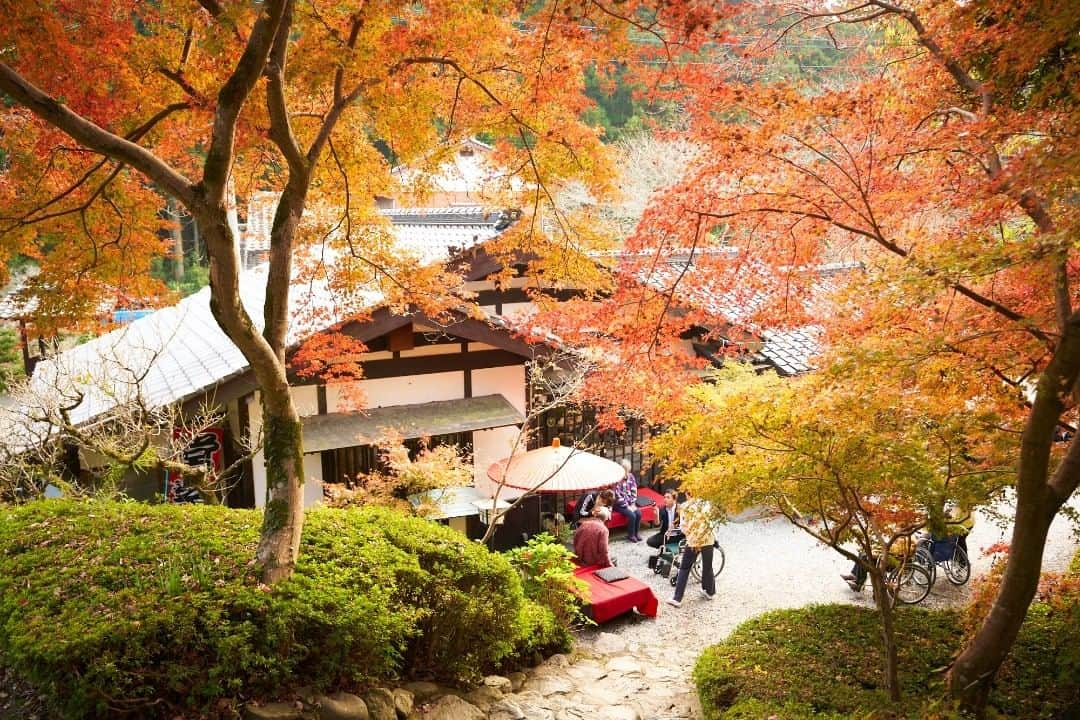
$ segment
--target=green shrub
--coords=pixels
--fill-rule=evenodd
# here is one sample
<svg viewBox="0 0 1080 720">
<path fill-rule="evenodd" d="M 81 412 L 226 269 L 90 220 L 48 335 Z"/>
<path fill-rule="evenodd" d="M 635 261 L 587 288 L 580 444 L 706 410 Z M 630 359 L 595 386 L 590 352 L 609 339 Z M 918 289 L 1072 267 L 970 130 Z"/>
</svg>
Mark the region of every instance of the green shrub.
<svg viewBox="0 0 1080 720">
<path fill-rule="evenodd" d="M 848 715 L 886 706 L 889 698 L 884 688 L 880 650 L 880 620 L 874 610 L 843 605 L 828 605 L 770 612 L 744 623 L 723 643 L 708 648 L 696 664 L 694 676 L 707 718 L 730 718 L 746 716 L 745 703 L 751 700 L 777 706 L 770 711 L 782 718 L 811 716 L 803 713 Z M 913 608 L 897 611 L 896 619 L 902 689 L 908 705 L 918 706 L 928 687 L 942 684 L 936 670 L 948 664 L 951 652 L 961 639 L 954 613 L 933 613 Z"/>
<path fill-rule="evenodd" d="M 1074 555 L 1066 572 L 1067 575 L 1074 577 L 1080 577 L 1080 549 Z"/>
<path fill-rule="evenodd" d="M 445 527 L 385 510 L 317 510 L 309 513 L 295 577 L 270 589 L 258 583 L 253 560 L 261 517 L 257 512 L 202 506 L 153 506 L 107 502 L 42 501 L 0 510 L 0 653 L 7 664 L 55 700 L 66 717 L 108 717 L 125 711 L 141 717 L 176 715 L 186 711 L 213 714 L 221 697 L 277 695 L 299 684 L 349 688 L 414 672 L 451 682 L 489 670 L 545 645 L 560 633 L 552 613 L 525 600 L 519 577 L 506 560 Z"/>
<path fill-rule="evenodd" d="M 893 706 L 881 686 L 882 664 L 877 615 L 872 610 L 844 605 L 829 605 L 771 612 L 744 623 L 724 642 L 707 649 L 699 659 L 693 674 L 707 720 L 729 720 L 773 717 L 777 720 L 812 718 L 915 718 L 943 716 L 944 672 L 964 640 L 959 612 L 901 608 L 896 615 L 902 702 Z M 1074 595 L 1070 612 L 1050 611 L 1046 604 L 1034 604 L 1013 652 L 1000 672 L 990 704 L 1007 718 L 1065 718 L 1076 712 L 1076 700 L 1080 695 L 1080 673 L 1075 650 L 1080 644 L 1080 631 Z"/>
<path fill-rule="evenodd" d="M 577 567 L 573 561 L 574 554 L 550 533 L 541 533 L 529 539 L 525 545 L 508 551 L 506 557 L 522 577 L 526 596 L 550 609 L 562 626 L 567 627 L 591 622 L 584 615 L 580 597 L 586 588 L 585 583 L 574 576 L 574 571 Z"/>
</svg>

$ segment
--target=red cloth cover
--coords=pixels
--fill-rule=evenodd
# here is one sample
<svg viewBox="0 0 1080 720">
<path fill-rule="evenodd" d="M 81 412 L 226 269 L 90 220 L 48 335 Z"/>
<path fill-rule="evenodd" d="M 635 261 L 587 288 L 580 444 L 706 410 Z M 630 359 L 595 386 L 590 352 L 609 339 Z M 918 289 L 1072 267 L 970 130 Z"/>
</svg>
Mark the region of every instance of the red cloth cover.
<svg viewBox="0 0 1080 720">
<path fill-rule="evenodd" d="M 663 506 L 663 496 L 650 488 L 646 487 L 639 487 L 638 493 L 639 497 L 651 498 L 655 504 L 651 506 L 639 508 L 642 513 L 642 523 L 654 525 L 659 523 L 658 509 Z M 613 511 L 611 520 L 607 521 L 606 526 L 610 529 L 616 529 L 626 526 L 628 522 L 624 516 Z M 575 519 L 574 512 L 577 500 L 566 501 L 566 517 Z"/>
<path fill-rule="evenodd" d="M 589 597 L 582 599 L 590 604 L 594 621 L 600 624 L 631 611 L 636 607 L 639 613 L 648 617 L 655 617 L 658 610 L 658 600 L 650 587 L 632 576 L 612 583 L 607 582 L 592 574 L 597 570 L 603 569 L 598 566 L 585 566 L 576 569 L 573 575 L 587 584 Z"/>
</svg>

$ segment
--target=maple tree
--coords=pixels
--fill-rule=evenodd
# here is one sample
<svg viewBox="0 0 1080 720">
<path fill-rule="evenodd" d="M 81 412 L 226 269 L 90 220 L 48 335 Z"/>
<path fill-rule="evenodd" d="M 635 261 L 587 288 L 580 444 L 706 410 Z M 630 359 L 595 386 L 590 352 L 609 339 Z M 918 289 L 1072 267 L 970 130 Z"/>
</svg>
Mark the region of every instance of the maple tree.
<svg viewBox="0 0 1080 720">
<path fill-rule="evenodd" d="M 530 221 L 507 242 L 526 246 L 540 268 L 547 257 L 554 278 L 568 249 L 584 241 L 550 203 L 560 179 L 579 178 L 602 198 L 611 172 L 596 132 L 578 120 L 589 103 L 583 93 L 583 69 L 596 58 L 620 54 L 630 31 L 662 40 L 660 52 L 709 29 L 710 3 L 577 0 L 525 4 L 506 0 L 470 0 L 444 3 L 179 0 L 94 0 L 31 5 L 0 1 L 0 89 L 3 93 L 4 168 L 0 178 L 0 260 L 27 253 L 39 263 L 40 319 L 85 317 L 112 291 L 147 297 L 161 290 L 146 271 L 150 257 L 168 252 L 161 212 L 166 195 L 195 219 L 209 258 L 211 308 L 221 328 L 244 354 L 260 388 L 268 482 L 266 509 L 258 556 L 268 583 L 289 576 L 296 559 L 303 519 L 301 427 L 285 376 L 291 278 L 304 246 L 325 241 L 337 245 L 337 263 L 313 262 L 304 270 L 343 292 L 339 309 L 360 310 L 364 287 L 378 286 L 397 309 L 426 302 L 428 293 L 448 304 L 447 275 L 415 268 L 415 259 L 398 253 L 377 226 L 373 197 L 390 194 L 394 182 L 378 143 L 420 171 L 435 169 L 475 132 L 497 138 L 496 160 L 525 183 L 506 183 L 505 205 L 529 208 Z M 271 230 L 267 290 L 261 319 L 251 317 L 240 302 L 235 234 L 228 217 L 234 187 L 244 196 L 260 189 L 280 191 Z"/>
<path fill-rule="evenodd" d="M 970 709 L 982 709 L 995 673 L 1014 642 L 1036 588 L 1049 523 L 1080 484 L 1080 444 L 1074 440 L 1058 453 L 1054 430 L 1074 417 L 1080 362 L 1080 317 L 1075 300 L 1080 121 L 1075 92 L 1080 9 L 1032 0 L 1018 3 L 983 0 L 967 3 L 869 1 L 829 4 L 787 2 L 747 4 L 747 32 L 771 22 L 729 67 L 688 65 L 679 72 L 698 156 L 685 178 L 653 203 L 627 245 L 623 285 L 608 309 L 591 317 L 599 335 L 622 334 L 628 369 L 598 393 L 614 404 L 627 399 L 626 387 L 670 386 L 680 334 L 692 326 L 759 328 L 824 322 L 809 311 L 821 288 L 816 267 L 833 262 L 858 263 L 865 275 L 825 316 L 823 335 L 832 346 L 888 345 L 903 366 L 944 362 L 941 373 L 970 375 L 972 400 L 1000 386 L 1011 390 L 1014 403 L 1003 411 L 1002 431 L 1020 437 L 1015 476 L 1016 506 L 1012 548 L 999 594 L 984 622 L 949 671 L 950 691 Z M 793 83 L 771 76 L 740 83 L 740 64 L 754 65 L 801 38 L 838 38 L 840 28 L 867 26 L 873 39 L 844 57 L 844 79 L 830 84 Z M 663 261 L 675 251 L 694 261 L 681 267 Z M 686 303 L 687 299 L 712 297 L 714 303 Z"/>
<path fill-rule="evenodd" d="M 1000 422 L 1000 404 L 1008 405 L 1011 398 L 990 395 L 978 404 L 970 403 L 966 377 L 939 373 L 940 365 L 912 367 L 904 374 L 885 375 L 880 368 L 897 356 L 880 350 L 869 357 L 863 354 L 823 359 L 821 371 L 791 380 L 734 363 L 718 372 L 713 383 L 697 385 L 664 432 L 649 442 L 649 451 L 688 486 L 733 513 L 752 507 L 771 507 L 786 517 L 791 523 L 866 571 L 881 621 L 884 684 L 894 702 L 900 699 L 893 611 L 894 597 L 904 597 L 904 584 L 921 580 L 896 569 L 913 555 L 913 535 L 944 514 L 945 507 L 972 509 L 997 496 L 1008 478 L 1007 452 L 1016 447 L 1012 436 L 987 431 L 973 444 L 972 427 L 995 428 Z"/>
</svg>

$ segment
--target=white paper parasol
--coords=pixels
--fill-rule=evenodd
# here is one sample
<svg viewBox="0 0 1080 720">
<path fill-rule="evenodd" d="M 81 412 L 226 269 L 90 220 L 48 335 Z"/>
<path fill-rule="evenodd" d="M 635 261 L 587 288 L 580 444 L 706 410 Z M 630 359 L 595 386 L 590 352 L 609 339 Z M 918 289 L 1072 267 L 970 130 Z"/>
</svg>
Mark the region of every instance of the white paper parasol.
<svg viewBox="0 0 1080 720">
<path fill-rule="evenodd" d="M 503 483 L 507 488 L 540 493 L 575 493 L 613 486 L 625 476 L 621 465 L 592 453 L 574 448 L 561 447 L 557 437 L 550 446 L 515 455 L 492 464 L 487 471 L 488 477 L 495 483 Z"/>
</svg>

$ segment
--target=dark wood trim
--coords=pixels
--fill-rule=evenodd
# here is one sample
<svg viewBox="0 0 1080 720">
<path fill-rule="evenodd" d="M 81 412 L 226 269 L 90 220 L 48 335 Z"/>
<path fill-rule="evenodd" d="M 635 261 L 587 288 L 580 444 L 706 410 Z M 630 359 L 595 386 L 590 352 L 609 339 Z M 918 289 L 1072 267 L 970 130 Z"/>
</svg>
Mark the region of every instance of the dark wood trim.
<svg viewBox="0 0 1080 720">
<path fill-rule="evenodd" d="M 348 322 L 339 328 L 327 329 L 325 333 L 338 332 L 368 344 L 369 351 L 390 350 L 389 345 L 382 345 L 382 338 L 388 333 L 407 324 L 430 326 L 437 329 L 426 332 L 414 332 L 413 337 L 418 345 L 442 344 L 442 337 L 447 337 L 450 344 L 466 341 L 484 343 L 519 355 L 525 359 L 551 351 L 546 346 L 539 344 L 530 344 L 521 339 L 509 328 L 469 317 L 459 312 L 452 313 L 452 321 L 448 323 L 432 320 L 422 313 L 405 316 L 391 315 L 388 309 L 383 308 L 374 312 L 369 320 Z M 433 340 L 427 340 L 424 335 L 434 335 Z"/>
<path fill-rule="evenodd" d="M 477 247 L 466 251 L 451 259 L 447 266 L 451 271 L 460 272 L 466 281 L 475 281 L 484 279 L 494 274 L 502 272 L 506 265 L 506 258 L 498 257 L 489 254 L 484 247 Z M 515 276 L 522 277 L 530 262 L 539 258 L 535 253 L 514 252 L 509 259 L 509 263 L 513 268 Z"/>
<path fill-rule="evenodd" d="M 524 359 L 515 353 L 504 350 L 486 350 L 474 352 L 402 358 L 397 360 L 381 360 L 362 363 L 364 379 L 381 379 L 395 377 L 482 369 L 490 367 L 500 367 L 524 364 Z"/>
<path fill-rule="evenodd" d="M 476 303 L 482 306 L 494 305 L 496 314 L 501 314 L 501 308 L 502 304 L 531 302 L 530 292 L 553 298 L 563 302 L 584 297 L 584 291 L 575 289 L 560 289 L 556 290 L 544 289 L 533 289 L 529 291 L 523 288 L 508 288 L 504 289 L 482 290 L 477 292 Z"/>
<path fill-rule="evenodd" d="M 323 384 L 317 385 L 317 410 L 318 414 L 323 415 L 327 414 L 328 408 L 327 387 Z"/>
<path fill-rule="evenodd" d="M 472 398 L 472 369 L 467 367 L 464 371 L 463 392 L 463 398 Z"/>
<path fill-rule="evenodd" d="M 222 382 L 204 392 L 191 397 L 184 401 L 181 407 L 183 414 L 192 414 L 199 411 L 203 406 L 222 406 L 233 400 L 237 400 L 246 396 L 259 388 L 252 372 L 247 370 L 236 376 Z"/>
<path fill-rule="evenodd" d="M 364 321 L 351 321 L 346 323 L 338 330 L 331 328 L 325 332 L 340 332 L 363 342 L 385 335 L 396 329 L 411 323 L 413 319 L 409 317 L 394 314 L 387 308 L 381 308 L 372 313 L 371 317 Z"/>
<path fill-rule="evenodd" d="M 229 507 L 240 508 L 255 508 L 255 497 L 253 481 L 253 461 L 249 458 L 241 463 L 239 470 L 239 477 L 235 479 L 226 499 L 226 503 Z M 246 452 L 247 443 L 250 438 L 250 419 L 248 405 L 249 394 L 236 398 L 238 434 L 236 452 Z"/>
</svg>

